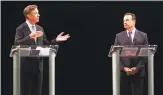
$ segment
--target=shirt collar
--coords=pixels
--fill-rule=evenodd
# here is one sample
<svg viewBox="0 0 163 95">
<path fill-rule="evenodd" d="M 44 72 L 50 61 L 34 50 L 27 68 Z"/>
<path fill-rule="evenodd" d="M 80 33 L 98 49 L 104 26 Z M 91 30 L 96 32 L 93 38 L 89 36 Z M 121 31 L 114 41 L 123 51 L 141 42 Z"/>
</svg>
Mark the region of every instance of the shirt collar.
<svg viewBox="0 0 163 95">
<path fill-rule="evenodd" d="M 136 28 L 134 27 L 131 34 L 135 34 Z M 128 29 L 127 31 L 127 35 L 129 33 Z"/>
<path fill-rule="evenodd" d="M 28 20 L 26 20 L 27 25 L 30 27 L 35 26 L 35 23 L 33 26 L 31 23 L 30 24 Z"/>
</svg>

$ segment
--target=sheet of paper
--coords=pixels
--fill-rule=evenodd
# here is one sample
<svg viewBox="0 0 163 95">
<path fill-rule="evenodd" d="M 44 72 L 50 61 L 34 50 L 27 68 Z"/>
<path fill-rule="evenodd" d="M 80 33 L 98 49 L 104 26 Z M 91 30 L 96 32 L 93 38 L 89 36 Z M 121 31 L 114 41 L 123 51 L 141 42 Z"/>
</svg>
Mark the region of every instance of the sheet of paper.
<svg viewBox="0 0 163 95">
<path fill-rule="evenodd" d="M 49 54 L 50 48 L 47 48 L 37 47 L 36 50 L 40 50 L 40 54 L 38 55 L 45 56 L 49 56 Z"/>
</svg>

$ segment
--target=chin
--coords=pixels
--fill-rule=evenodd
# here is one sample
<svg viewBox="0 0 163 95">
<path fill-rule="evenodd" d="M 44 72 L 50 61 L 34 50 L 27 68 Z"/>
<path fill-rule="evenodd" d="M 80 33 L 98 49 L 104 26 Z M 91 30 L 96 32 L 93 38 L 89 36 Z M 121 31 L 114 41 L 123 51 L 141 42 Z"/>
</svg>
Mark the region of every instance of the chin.
<svg viewBox="0 0 163 95">
<path fill-rule="evenodd" d="M 35 22 L 38 23 L 40 21 L 38 20 Z"/>
<path fill-rule="evenodd" d="M 126 26 L 127 27 L 123 27 L 126 29 L 130 28 Z"/>
</svg>

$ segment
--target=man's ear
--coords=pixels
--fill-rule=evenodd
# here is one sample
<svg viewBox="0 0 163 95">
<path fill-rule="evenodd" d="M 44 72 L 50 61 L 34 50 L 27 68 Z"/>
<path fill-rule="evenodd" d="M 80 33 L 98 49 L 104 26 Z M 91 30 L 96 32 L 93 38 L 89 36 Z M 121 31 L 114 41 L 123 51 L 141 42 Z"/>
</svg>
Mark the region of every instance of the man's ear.
<svg viewBox="0 0 163 95">
<path fill-rule="evenodd" d="M 31 19 L 30 15 L 28 13 L 26 17 L 29 19 Z"/>
</svg>

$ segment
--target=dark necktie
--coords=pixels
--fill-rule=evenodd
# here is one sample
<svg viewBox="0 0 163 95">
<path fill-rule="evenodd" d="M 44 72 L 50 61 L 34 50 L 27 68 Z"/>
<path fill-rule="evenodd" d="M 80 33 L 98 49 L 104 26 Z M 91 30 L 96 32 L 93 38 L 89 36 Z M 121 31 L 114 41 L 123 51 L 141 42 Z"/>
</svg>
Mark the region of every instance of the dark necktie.
<svg viewBox="0 0 163 95">
<path fill-rule="evenodd" d="M 132 32 L 128 32 L 129 36 L 129 44 L 132 45 L 133 44 L 132 41 L 132 37 L 131 36 Z"/>
</svg>

